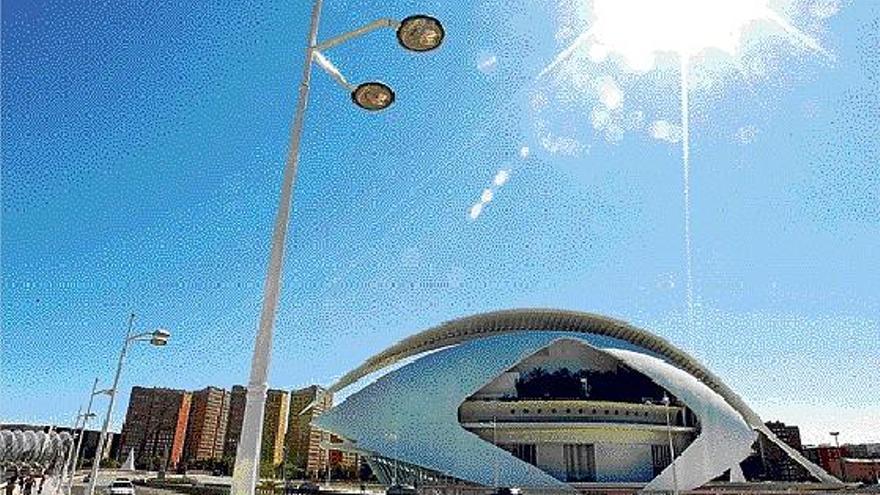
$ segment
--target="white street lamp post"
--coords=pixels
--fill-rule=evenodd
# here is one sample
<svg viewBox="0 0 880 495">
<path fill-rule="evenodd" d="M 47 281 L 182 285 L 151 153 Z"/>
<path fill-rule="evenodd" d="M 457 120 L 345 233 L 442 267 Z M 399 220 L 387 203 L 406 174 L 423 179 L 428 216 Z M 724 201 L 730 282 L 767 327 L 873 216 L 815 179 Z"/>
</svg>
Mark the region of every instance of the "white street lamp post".
<svg viewBox="0 0 880 495">
<path fill-rule="evenodd" d="M 669 446 L 673 481 L 673 494 L 678 495 L 678 486 L 676 464 L 675 453 L 671 430 L 670 415 L 669 411 L 671 400 L 665 392 L 662 400 L 666 413 L 666 421 L 668 441 Z"/>
<path fill-rule="evenodd" d="M 378 82 L 367 82 L 356 86 L 349 83 L 321 52 L 378 29 L 396 28 L 398 42 L 407 50 L 421 52 L 433 50 L 441 44 L 445 34 L 440 21 L 428 16 L 410 16 L 399 22 L 392 19 L 381 19 L 321 43 L 317 41 L 318 26 L 323 0 L 315 0 L 312 10 L 307 44 L 297 104 L 292 125 L 288 153 L 283 176 L 278 208 L 274 225 L 259 325 L 254 345 L 241 436 L 238 446 L 232 484 L 232 495 L 254 495 L 258 479 L 262 430 L 275 317 L 280 290 L 283 261 L 294 187 L 299 159 L 299 152 L 310 87 L 313 60 L 340 85 L 351 93 L 352 102 L 365 110 L 376 111 L 385 109 L 395 101 L 394 93 L 389 86 Z"/>
<path fill-rule="evenodd" d="M 492 431 L 493 445 L 495 448 L 493 451 L 493 488 L 497 490 L 499 483 L 498 447 L 497 442 L 497 416 L 493 414 L 492 423 Z"/>
<path fill-rule="evenodd" d="M 328 435 L 328 439 L 326 451 L 327 456 L 326 460 L 327 464 L 326 478 L 327 488 L 329 491 L 331 480 L 331 452 L 329 443 L 329 433 Z M 323 432 L 322 435 L 323 437 Z"/>
<path fill-rule="evenodd" d="M 133 326 L 135 315 L 131 314 L 129 318 L 128 329 L 120 354 L 115 375 L 111 388 L 102 392 L 107 394 L 110 398 L 106 414 L 99 439 L 90 475 L 89 483 L 85 495 L 94 495 L 97 482 L 97 477 L 109 426 L 118 389 L 119 381 L 126 353 L 130 344 L 136 341 L 146 341 L 155 346 L 165 346 L 171 334 L 162 329 L 132 335 Z"/>
<path fill-rule="evenodd" d="M 838 457 L 838 461 L 840 472 L 840 477 L 841 481 L 846 482 L 845 464 L 843 459 L 843 455 L 839 443 L 839 438 L 840 431 L 836 432 L 829 432 L 830 435 L 834 437 Z"/>
<path fill-rule="evenodd" d="M 63 476 L 68 474 L 67 491 L 68 495 L 70 495 L 73 475 L 72 468 L 74 457 L 76 435 L 77 430 L 80 430 L 80 437 L 83 431 L 80 428 L 80 420 L 83 419 L 82 408 L 81 405 L 78 409 L 73 426 L 71 430 L 72 439 L 74 440 L 69 447 L 64 466 L 64 470 L 62 473 L 62 483 L 64 483 Z"/>
<path fill-rule="evenodd" d="M 82 417 L 82 423 L 79 428 L 79 437 L 77 440 L 77 444 L 71 462 L 68 481 L 68 494 L 72 493 L 72 488 L 74 477 L 78 467 L 79 457 L 81 450 L 86 426 L 89 420 L 96 416 L 91 411 L 94 397 L 99 394 L 106 392 L 104 391 L 96 391 L 98 380 L 96 377 L 90 394 L 87 407 L 86 412 L 78 417 Z"/>
<path fill-rule="evenodd" d="M 394 468 L 393 485 L 398 485 L 398 470 L 399 462 L 398 443 L 399 437 L 396 433 L 392 433 L 389 437 L 394 443 L 394 450 L 393 448 L 394 456 Z"/>
</svg>

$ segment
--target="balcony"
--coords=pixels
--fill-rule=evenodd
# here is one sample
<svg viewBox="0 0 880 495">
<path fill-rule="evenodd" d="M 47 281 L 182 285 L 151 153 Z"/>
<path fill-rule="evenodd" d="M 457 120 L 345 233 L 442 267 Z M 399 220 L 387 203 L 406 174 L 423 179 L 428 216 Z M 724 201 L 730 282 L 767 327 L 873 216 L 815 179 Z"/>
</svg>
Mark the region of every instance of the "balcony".
<svg viewBox="0 0 880 495">
<path fill-rule="evenodd" d="M 600 424 L 617 423 L 660 426 L 665 427 L 668 413 L 671 426 L 678 428 L 692 428 L 696 426 L 693 416 L 685 407 L 672 405 L 668 407 L 657 404 L 645 404 L 618 402 L 583 400 L 467 400 L 459 407 L 459 420 L 463 425 L 487 423 L 541 423 Z"/>
</svg>

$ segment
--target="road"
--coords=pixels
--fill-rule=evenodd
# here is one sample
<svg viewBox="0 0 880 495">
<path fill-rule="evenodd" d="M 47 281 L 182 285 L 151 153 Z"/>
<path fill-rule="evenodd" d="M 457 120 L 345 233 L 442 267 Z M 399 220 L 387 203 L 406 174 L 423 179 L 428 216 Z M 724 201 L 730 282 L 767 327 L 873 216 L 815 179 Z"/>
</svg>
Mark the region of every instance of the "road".
<svg viewBox="0 0 880 495">
<path fill-rule="evenodd" d="M 137 486 L 135 490 L 136 490 L 136 495 L 171 495 L 177 493 L 173 491 Z M 84 495 L 86 486 L 81 484 L 75 484 L 73 488 L 72 495 Z M 100 495 L 104 491 L 99 491 L 98 494 Z"/>
<path fill-rule="evenodd" d="M 124 477 L 133 480 L 138 479 L 155 478 L 156 472 L 139 471 L 135 472 L 126 472 L 114 470 L 100 470 L 96 490 L 96 495 L 103 495 L 107 486 L 116 478 Z M 71 495 L 84 495 L 86 490 L 87 484 L 82 480 L 87 472 L 84 471 L 77 474 L 74 480 L 73 490 Z M 136 491 L 137 495 L 169 495 L 177 492 L 137 486 Z"/>
</svg>

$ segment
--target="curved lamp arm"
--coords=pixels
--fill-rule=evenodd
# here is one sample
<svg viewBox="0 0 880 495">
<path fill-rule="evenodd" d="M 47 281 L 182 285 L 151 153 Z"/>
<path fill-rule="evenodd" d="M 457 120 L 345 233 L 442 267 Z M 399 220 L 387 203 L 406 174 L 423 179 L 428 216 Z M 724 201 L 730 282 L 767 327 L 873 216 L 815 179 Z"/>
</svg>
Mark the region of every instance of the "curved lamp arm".
<svg viewBox="0 0 880 495">
<path fill-rule="evenodd" d="M 315 50 L 327 50 L 354 38 L 361 36 L 378 29 L 387 28 L 397 29 L 401 23 L 395 19 L 387 18 L 382 18 L 348 32 L 329 39 L 314 46 Z"/>
</svg>

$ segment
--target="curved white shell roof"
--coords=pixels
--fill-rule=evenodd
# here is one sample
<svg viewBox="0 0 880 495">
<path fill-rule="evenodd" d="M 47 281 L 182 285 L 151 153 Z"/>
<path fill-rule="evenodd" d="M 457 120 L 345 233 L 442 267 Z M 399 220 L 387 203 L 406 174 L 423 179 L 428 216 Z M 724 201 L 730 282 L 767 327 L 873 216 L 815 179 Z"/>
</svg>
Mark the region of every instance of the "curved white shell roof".
<svg viewBox="0 0 880 495">
<path fill-rule="evenodd" d="M 573 311 L 549 309 L 517 309 L 479 314 L 454 320 L 411 336 L 370 358 L 360 366 L 345 375 L 329 388 L 331 392 L 339 391 L 363 377 L 408 357 L 475 339 L 495 335 L 522 332 L 549 331 L 608 336 L 636 345 L 643 350 L 651 351 L 673 365 L 686 371 L 699 379 L 722 396 L 752 424 L 761 423 L 759 417 L 731 390 L 717 377 L 690 355 L 674 346 L 664 339 L 622 321 L 594 314 Z"/>
<path fill-rule="evenodd" d="M 527 309 L 488 313 L 455 320 L 414 335 L 386 349 L 340 379 L 330 390 L 336 392 L 364 377 L 407 358 L 440 349 L 386 375 L 318 418 L 317 425 L 356 442 L 357 447 L 481 484 L 492 484 L 493 471 L 486 463 L 497 465 L 508 485 L 568 487 L 542 471 L 485 442 L 458 425 L 457 408 L 469 396 L 504 371 L 558 338 L 576 338 L 585 344 L 615 356 L 682 399 L 700 418 L 704 432 L 680 455 L 681 463 L 691 467 L 679 474 L 680 487 L 697 487 L 731 467 L 747 456 L 758 429 L 822 481 L 834 483 L 835 479 L 778 440 L 741 398 L 693 358 L 661 338 L 620 321 L 586 313 L 540 309 Z M 671 489 L 669 468 L 648 486 L 657 489 Z"/>
</svg>

